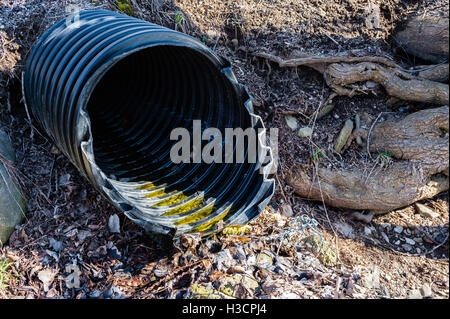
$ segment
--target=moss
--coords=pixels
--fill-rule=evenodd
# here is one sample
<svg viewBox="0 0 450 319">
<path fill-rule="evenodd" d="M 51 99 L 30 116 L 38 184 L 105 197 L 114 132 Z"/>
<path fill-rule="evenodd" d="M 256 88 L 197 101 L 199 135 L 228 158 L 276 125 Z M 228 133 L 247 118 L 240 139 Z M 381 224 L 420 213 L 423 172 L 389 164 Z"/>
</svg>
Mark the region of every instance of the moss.
<svg viewBox="0 0 450 319">
<path fill-rule="evenodd" d="M 190 299 L 224 299 L 218 291 L 214 289 L 213 288 L 209 289 L 201 285 L 195 284 L 190 287 L 190 290 L 191 294 Z"/>
<path fill-rule="evenodd" d="M 222 232 L 225 235 L 238 235 L 249 234 L 251 231 L 251 226 L 247 225 L 231 225 L 226 227 L 225 227 Z"/>
<path fill-rule="evenodd" d="M 127 15 L 134 17 L 135 17 L 134 11 L 133 10 L 128 0 L 117 0 L 116 3 L 116 5 L 119 11 L 120 12 Z"/>
<path fill-rule="evenodd" d="M 309 246 L 311 250 L 324 265 L 329 266 L 336 266 L 339 262 L 335 252 L 332 249 L 320 236 L 316 235 L 310 235 L 302 240 Z"/>
</svg>

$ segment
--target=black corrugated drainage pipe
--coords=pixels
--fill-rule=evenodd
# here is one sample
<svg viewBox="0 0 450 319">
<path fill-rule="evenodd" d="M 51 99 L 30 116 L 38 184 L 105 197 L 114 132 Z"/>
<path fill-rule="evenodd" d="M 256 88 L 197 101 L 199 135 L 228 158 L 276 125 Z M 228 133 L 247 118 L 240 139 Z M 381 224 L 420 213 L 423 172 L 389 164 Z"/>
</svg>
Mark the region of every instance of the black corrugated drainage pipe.
<svg viewBox="0 0 450 319">
<path fill-rule="evenodd" d="M 175 235 L 185 232 L 213 233 L 219 225 L 244 224 L 259 214 L 265 207 L 274 192 L 274 181 L 268 177 L 267 169 L 272 165 L 272 160 L 240 163 L 174 163 L 169 156 L 171 147 L 178 141 L 170 139 L 171 130 L 181 126 L 192 132 L 194 120 L 200 120 L 202 130 L 208 127 L 218 128 L 222 133 L 225 128 L 264 128 L 261 119 L 253 114 L 251 100 L 244 87 L 237 83 L 229 62 L 192 37 L 154 24 L 105 10 L 80 12 L 78 24 L 67 24 L 66 20 L 58 22 L 39 39 L 29 56 L 24 78 L 25 100 L 35 118 L 61 150 L 92 184 L 131 219 L 151 233 Z M 263 142 L 265 134 L 258 136 L 258 146 L 271 157 L 271 151 Z"/>
</svg>

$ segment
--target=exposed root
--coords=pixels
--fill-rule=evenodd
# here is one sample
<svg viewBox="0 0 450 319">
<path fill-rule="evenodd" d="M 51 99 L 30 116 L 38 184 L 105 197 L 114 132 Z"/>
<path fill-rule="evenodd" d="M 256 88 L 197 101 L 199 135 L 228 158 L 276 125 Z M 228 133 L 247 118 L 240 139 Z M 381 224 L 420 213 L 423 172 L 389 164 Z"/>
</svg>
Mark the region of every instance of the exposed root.
<svg viewBox="0 0 450 319">
<path fill-rule="evenodd" d="M 444 105 L 448 104 L 449 96 L 449 86 L 446 84 L 411 77 L 405 78 L 404 74 L 400 74 L 390 69 L 375 63 L 367 62 L 355 64 L 341 63 L 343 64 L 332 64 L 326 68 L 325 77 L 328 85 L 339 95 L 346 95 L 352 97 L 362 90 L 356 83 L 370 81 L 378 83 L 383 86 L 389 95 L 404 100 L 416 102 L 421 102 L 440 105 Z"/>
<path fill-rule="evenodd" d="M 331 206 L 350 209 L 384 212 L 409 205 L 419 200 L 432 197 L 449 188 L 448 172 L 449 162 L 449 142 L 443 130 L 448 130 L 449 116 L 448 106 L 421 111 L 410 115 L 399 121 L 387 121 L 376 124 L 371 134 L 370 152 L 389 152 L 393 157 L 402 160 L 388 164 L 382 162 L 378 163 L 370 173 L 360 168 L 335 170 L 324 168 L 319 168 L 313 173 L 311 168 L 305 165 L 293 169 L 293 173 L 287 177 L 287 183 L 291 185 L 297 194 L 308 199 L 322 201 Z M 352 135 L 353 140 L 358 136 L 363 138 L 367 137 L 367 131 L 360 129 L 357 134 Z"/>
<path fill-rule="evenodd" d="M 396 98 L 409 101 L 443 105 L 448 104 L 449 94 L 449 85 L 435 81 L 445 81 L 448 76 L 448 66 L 443 65 L 431 66 L 414 71 L 406 70 L 388 58 L 379 56 L 351 56 L 351 53 L 345 52 L 336 56 L 305 56 L 287 59 L 283 59 L 274 55 L 262 52 L 258 52 L 253 55 L 278 63 L 279 67 L 290 67 L 305 66 L 310 67 L 324 74 L 328 85 L 339 95 L 344 95 L 352 97 L 359 93 L 367 93 L 368 88 L 364 86 L 365 81 L 375 82 L 383 86 L 388 94 Z"/>
</svg>

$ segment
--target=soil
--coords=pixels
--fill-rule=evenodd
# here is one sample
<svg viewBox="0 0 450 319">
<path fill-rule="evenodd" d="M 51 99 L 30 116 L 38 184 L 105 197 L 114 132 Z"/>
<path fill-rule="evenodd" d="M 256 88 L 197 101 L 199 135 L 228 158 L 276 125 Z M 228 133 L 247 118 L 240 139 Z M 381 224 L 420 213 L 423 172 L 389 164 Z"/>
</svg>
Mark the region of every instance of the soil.
<svg viewBox="0 0 450 319">
<path fill-rule="evenodd" d="M 449 298 L 448 237 L 449 207 L 448 192 L 422 202 L 440 215 L 434 219 L 423 216 L 412 206 L 377 216 L 368 224 L 352 220 L 350 211 L 337 209 L 299 198 L 283 180 L 294 163 L 312 164 L 312 155 L 319 147 L 326 156 L 319 159 L 321 165 L 346 168 L 357 165 L 370 170 L 377 161 L 355 144 L 340 154 L 333 152 L 334 143 L 345 121 L 364 111 L 376 117 L 382 112 L 390 112 L 391 116 L 402 116 L 427 106 L 405 102 L 392 106 L 387 95 L 381 89 L 367 96 L 333 98 L 333 112 L 314 122 L 306 116 L 314 113 L 332 92 L 326 85 L 320 73 L 306 67 L 284 68 L 254 56 L 254 52 L 267 52 L 285 57 L 297 54 L 330 54 L 350 50 L 389 55 L 407 68 L 424 62 L 402 54 L 392 43 L 393 32 L 402 26 L 408 16 L 432 6 L 449 5 L 444 1 L 417 1 L 395 0 L 384 1 L 348 0 L 330 2 L 325 0 L 289 1 L 277 0 L 201 1 L 183 0 L 173 1 L 157 0 L 149 2 L 136 0 L 129 3 L 136 17 L 193 35 L 230 60 L 239 82 L 245 84 L 254 100 L 255 112 L 263 118 L 266 127 L 279 129 L 277 188 L 268 210 L 276 215 L 288 203 L 296 216 L 306 215 L 316 220 L 324 239 L 341 260 L 337 265 L 310 264 L 312 288 L 304 281 L 300 281 L 308 293 L 298 293 L 296 297 L 317 298 L 404 298 L 416 296 L 419 289 L 430 285 L 433 298 Z M 264 237 L 278 232 L 276 223 L 265 215 L 251 223 L 258 232 L 240 236 L 220 234 L 201 243 L 191 243 L 178 249 L 153 240 L 96 192 L 46 136 L 31 126 L 21 99 L 20 78 L 28 52 L 39 35 L 50 25 L 65 16 L 65 3 L 60 1 L 0 0 L 0 126 L 10 135 L 16 150 L 16 167 L 27 201 L 27 214 L 25 223 L 17 227 L 8 244 L 0 248 L 0 257 L 14 262 L 9 271 L 13 276 L 8 288 L 0 289 L 0 298 L 187 298 L 191 285 L 220 282 L 214 275 L 219 269 L 217 259 L 221 251 L 247 248 L 257 254 L 266 249 L 276 255 L 280 252 L 265 241 Z M 288 287 L 292 277 L 272 273 L 261 275 L 261 269 L 256 268 L 252 273 L 264 289 L 260 292 L 237 297 L 281 297 L 264 288 L 266 282 L 282 282 Z M 314 124 L 312 139 L 301 138 L 286 125 L 286 113 L 294 114 L 301 126 Z M 364 285 L 356 277 L 364 277 L 364 269 L 372 269 L 374 264 L 380 270 L 379 284 L 375 287 Z M 95 1 L 72 1 L 82 8 L 100 7 L 118 11 L 115 1 L 99 0 Z M 71 288 L 66 279 L 72 272 L 67 265 L 75 265 L 80 272 L 80 283 L 77 288 Z M 120 218 L 121 233 L 111 233 L 107 222 L 115 213 Z M 46 290 L 39 274 L 47 269 L 55 276 Z M 349 293 L 349 277 L 362 287 L 359 293 Z M 342 292 L 333 295 L 340 277 L 344 278 Z M 305 256 L 312 254 L 302 245 L 297 252 Z M 177 24 L 173 15 L 181 13 L 184 18 Z M 277 260 L 287 257 L 294 266 L 294 256 L 280 256 Z"/>
</svg>

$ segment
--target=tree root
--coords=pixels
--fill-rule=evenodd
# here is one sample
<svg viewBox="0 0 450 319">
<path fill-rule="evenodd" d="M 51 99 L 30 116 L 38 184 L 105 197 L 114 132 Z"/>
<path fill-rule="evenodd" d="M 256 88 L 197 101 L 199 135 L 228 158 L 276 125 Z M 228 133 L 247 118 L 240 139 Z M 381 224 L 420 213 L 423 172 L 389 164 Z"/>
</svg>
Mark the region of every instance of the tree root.
<svg viewBox="0 0 450 319">
<path fill-rule="evenodd" d="M 365 90 L 356 84 L 362 82 L 371 81 L 381 84 L 385 89 L 389 95 L 404 100 L 416 102 L 421 102 L 440 105 L 444 105 L 448 104 L 449 94 L 449 88 L 447 84 L 416 78 L 409 76 L 405 80 L 405 75 L 388 68 L 375 63 L 367 62 L 355 64 L 341 63 L 343 64 L 333 64 L 326 68 L 325 78 L 328 85 L 339 95 L 345 95 L 353 97 L 357 92 Z"/>
<path fill-rule="evenodd" d="M 371 143 L 368 148 L 373 152 L 387 152 L 401 161 L 389 162 L 380 160 L 370 169 L 355 168 L 348 170 L 341 169 L 335 170 L 314 166 L 301 165 L 293 169 L 291 175 L 287 177 L 286 181 L 294 190 L 300 196 L 308 199 L 322 201 L 331 206 L 359 210 L 369 210 L 377 213 L 381 213 L 409 205 L 419 200 L 432 197 L 449 188 L 448 172 L 449 164 L 449 141 L 445 134 L 445 129 L 448 135 L 449 107 L 443 107 L 416 112 L 399 121 L 387 121 L 376 124 L 371 133 Z M 368 133 L 364 128 L 352 135 L 351 141 L 358 136 L 366 140 Z"/>
<path fill-rule="evenodd" d="M 335 56 L 304 56 L 287 59 L 283 59 L 274 55 L 262 52 L 258 52 L 253 55 L 278 63 L 279 67 L 290 67 L 305 66 L 310 67 L 324 74 L 327 84 L 339 95 L 344 95 L 352 97 L 359 93 L 367 94 L 370 90 L 364 84 L 364 82 L 375 82 L 383 86 L 388 94 L 394 97 L 408 101 L 428 103 L 440 105 L 444 105 L 448 104 L 449 94 L 449 85 L 435 81 L 442 81 L 448 78 L 448 66 L 443 65 L 431 66 L 417 70 L 405 70 L 400 66 L 391 60 L 385 57 L 375 56 L 351 56 L 351 52 L 345 52 Z"/>
</svg>

